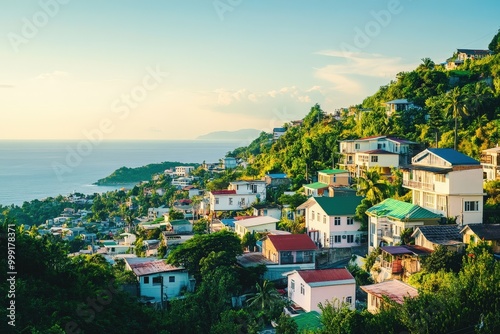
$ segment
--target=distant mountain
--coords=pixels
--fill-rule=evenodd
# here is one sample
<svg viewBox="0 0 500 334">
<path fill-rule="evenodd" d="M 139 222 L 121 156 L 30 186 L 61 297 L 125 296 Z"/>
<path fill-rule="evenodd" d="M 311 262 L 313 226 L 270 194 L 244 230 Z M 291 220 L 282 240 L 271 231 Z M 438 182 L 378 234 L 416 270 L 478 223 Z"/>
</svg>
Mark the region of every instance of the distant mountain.
<svg viewBox="0 0 500 334">
<path fill-rule="evenodd" d="M 199 136 L 195 139 L 200 140 L 247 140 L 250 142 L 257 137 L 258 137 L 262 130 L 254 129 L 241 129 L 234 131 L 218 131 Z"/>
</svg>

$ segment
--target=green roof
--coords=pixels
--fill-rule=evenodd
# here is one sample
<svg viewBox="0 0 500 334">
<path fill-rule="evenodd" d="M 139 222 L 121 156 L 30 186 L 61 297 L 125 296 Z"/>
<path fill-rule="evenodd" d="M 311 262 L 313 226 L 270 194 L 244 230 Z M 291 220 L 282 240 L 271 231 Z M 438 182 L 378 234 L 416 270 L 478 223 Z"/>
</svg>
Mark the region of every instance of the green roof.
<svg viewBox="0 0 500 334">
<path fill-rule="evenodd" d="M 357 206 L 361 203 L 363 197 L 359 196 L 336 196 L 332 197 L 314 197 L 314 199 L 326 213 L 327 215 L 332 216 L 334 215 L 339 216 L 350 216 L 355 214 Z"/>
<path fill-rule="evenodd" d="M 312 189 L 316 189 L 327 188 L 328 186 L 327 184 L 319 182 L 315 182 L 313 183 L 304 185 L 304 187 Z"/>
<path fill-rule="evenodd" d="M 332 175 L 330 174 L 335 174 L 348 173 L 348 171 L 347 170 L 339 169 L 324 169 L 326 170 L 322 170 L 318 171 L 318 173 L 322 173 Z"/>
<path fill-rule="evenodd" d="M 320 319 L 320 315 L 319 313 L 315 311 L 311 311 L 311 312 L 304 313 L 293 317 L 291 318 L 295 321 L 298 326 L 298 332 L 300 333 L 306 330 L 316 330 L 322 327 L 322 325 Z"/>
<path fill-rule="evenodd" d="M 190 224 L 192 223 L 187 220 L 183 219 L 178 219 L 180 220 L 173 220 L 169 222 L 172 226 L 179 225 L 185 225 Z"/>
<path fill-rule="evenodd" d="M 384 217 L 388 217 L 399 220 L 408 219 L 408 220 L 429 219 L 437 219 L 441 217 L 441 215 L 432 212 L 417 205 L 389 198 L 382 202 L 368 209 L 368 210 L 365 212 L 371 216 Z"/>
<path fill-rule="evenodd" d="M 100 242 L 104 245 L 117 245 L 117 242 L 113 240 L 103 240 Z"/>
</svg>

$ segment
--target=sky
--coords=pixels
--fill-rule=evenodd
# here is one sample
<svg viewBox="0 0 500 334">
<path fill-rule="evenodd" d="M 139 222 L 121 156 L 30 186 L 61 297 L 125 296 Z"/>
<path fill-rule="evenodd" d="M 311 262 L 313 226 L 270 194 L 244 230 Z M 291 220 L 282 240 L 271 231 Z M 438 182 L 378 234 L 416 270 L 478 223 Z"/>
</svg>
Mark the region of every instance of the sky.
<svg viewBox="0 0 500 334">
<path fill-rule="evenodd" d="M 395 78 L 397 73 L 414 69 L 427 56 L 437 63 L 444 62 L 458 48 L 485 49 L 500 27 L 500 1 L 430 0 L 300 0 L 288 1 L 266 0 L 54 0 L 23 1 L 3 0 L 0 5 L 0 140 L 66 139 L 113 140 L 188 140 L 213 131 L 231 131 L 250 128 L 268 131 L 292 120 L 303 118 L 316 102 L 327 112 L 359 103 Z"/>
</svg>

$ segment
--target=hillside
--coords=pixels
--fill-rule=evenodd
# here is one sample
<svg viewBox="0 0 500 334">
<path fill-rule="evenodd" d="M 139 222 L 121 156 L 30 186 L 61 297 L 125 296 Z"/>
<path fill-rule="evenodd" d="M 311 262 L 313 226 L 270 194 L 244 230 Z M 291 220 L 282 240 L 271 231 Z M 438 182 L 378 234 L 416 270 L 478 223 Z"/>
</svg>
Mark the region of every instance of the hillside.
<svg viewBox="0 0 500 334">
<path fill-rule="evenodd" d="M 142 181 L 150 181 L 155 174 L 163 173 L 167 169 L 174 168 L 177 166 L 185 165 L 190 166 L 197 166 L 200 164 L 192 163 L 170 162 L 163 162 L 161 163 L 149 164 L 145 166 L 134 168 L 122 167 L 116 170 L 110 175 L 97 181 L 94 184 L 102 186 L 109 185 L 117 185 L 141 182 Z"/>
</svg>

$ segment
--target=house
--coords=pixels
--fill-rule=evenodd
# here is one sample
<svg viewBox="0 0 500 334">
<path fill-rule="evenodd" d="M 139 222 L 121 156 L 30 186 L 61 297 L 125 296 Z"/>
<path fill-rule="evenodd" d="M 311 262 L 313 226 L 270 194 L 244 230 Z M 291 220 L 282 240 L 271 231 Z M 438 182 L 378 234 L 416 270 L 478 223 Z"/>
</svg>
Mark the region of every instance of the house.
<svg viewBox="0 0 500 334">
<path fill-rule="evenodd" d="M 143 243 L 144 248 L 146 257 L 154 257 L 158 256 L 158 249 L 160 245 L 160 240 L 154 239 L 150 239 L 152 240 L 144 240 Z"/>
<path fill-rule="evenodd" d="M 395 99 L 397 100 L 393 100 L 385 102 L 386 112 L 387 116 L 391 117 L 394 113 L 399 112 L 404 112 L 410 109 L 416 108 L 420 108 L 411 103 L 406 99 Z"/>
<path fill-rule="evenodd" d="M 266 198 L 266 186 L 265 181 L 257 180 L 251 181 L 238 181 L 230 182 L 228 189 L 224 190 L 215 190 L 208 193 L 209 199 L 210 210 L 212 213 L 220 211 L 235 211 L 244 210 L 252 205 L 252 203 L 257 202 Z"/>
<path fill-rule="evenodd" d="M 148 258 L 125 258 L 126 270 L 132 270 L 137 277 L 139 284 L 139 296 L 149 300 L 154 303 L 156 303 L 172 299 L 180 296 L 183 290 L 191 291 L 194 283 L 190 282 L 187 270 L 182 267 L 176 267 L 166 263 L 164 260 L 159 260 Z"/>
<path fill-rule="evenodd" d="M 132 245 L 123 245 L 125 244 L 119 245 L 120 244 L 114 245 L 110 244 L 106 245 L 106 243 L 103 247 L 105 248 L 107 254 L 111 255 L 124 254 L 133 253 L 136 246 Z"/>
<path fill-rule="evenodd" d="M 432 250 L 439 246 L 443 246 L 455 251 L 460 251 L 464 248 L 464 244 L 462 240 L 462 236 L 460 233 L 460 226 L 453 224 L 448 224 L 446 225 L 424 226 L 416 227 L 411 237 L 415 240 L 415 245 L 417 245 Z"/>
<path fill-rule="evenodd" d="M 192 185 L 188 185 L 181 189 L 184 191 L 187 191 L 188 193 L 188 198 L 192 199 L 194 196 L 198 196 L 202 193 L 201 190 L 196 187 Z"/>
<path fill-rule="evenodd" d="M 391 280 L 375 284 L 362 286 L 361 285 L 361 289 L 367 293 L 367 310 L 373 314 L 379 312 L 383 303 L 383 298 L 384 296 L 397 303 L 402 304 L 406 298 L 413 298 L 418 296 L 418 290 L 415 288 L 398 280 Z"/>
<path fill-rule="evenodd" d="M 135 234 L 129 233 L 123 233 L 119 235 L 122 236 L 124 240 L 123 243 L 125 245 L 133 245 L 137 239 Z"/>
<path fill-rule="evenodd" d="M 305 223 L 307 233 L 315 243 L 321 247 L 326 247 L 330 248 L 337 247 L 347 247 L 358 246 L 363 243 L 366 236 L 365 232 L 359 231 L 361 224 L 354 219 L 357 206 L 362 202 L 362 197 L 358 196 L 336 196 L 332 197 L 311 197 L 296 209 L 305 209 Z"/>
<path fill-rule="evenodd" d="M 177 186 L 178 189 L 182 189 L 182 188 L 190 185 L 194 182 L 195 178 L 194 177 L 186 176 L 183 176 L 173 179 L 171 182 L 172 185 Z"/>
<path fill-rule="evenodd" d="M 350 185 L 350 176 L 349 171 L 340 169 L 327 169 L 318 171 L 318 182 L 313 183 L 304 185 L 304 191 L 306 196 L 327 196 L 329 187 L 348 186 Z"/>
<path fill-rule="evenodd" d="M 475 59 L 473 60 L 481 59 L 492 54 L 493 53 L 489 50 L 469 49 L 457 49 L 457 59 L 463 62 L 468 59 Z"/>
<path fill-rule="evenodd" d="M 442 216 L 423 208 L 418 205 L 400 201 L 389 198 L 370 208 L 366 211 L 368 218 L 368 248 L 369 252 L 380 246 L 391 246 L 401 242 L 401 233 L 406 229 L 413 229 L 419 226 L 426 225 L 437 225 L 441 222 Z"/>
<path fill-rule="evenodd" d="M 189 221 L 185 219 L 179 219 L 177 220 L 172 220 L 167 222 L 167 230 L 170 231 L 175 234 L 188 234 L 192 233 L 193 227 L 193 226 L 190 221 Z"/>
<path fill-rule="evenodd" d="M 233 157 L 226 157 L 222 159 L 222 167 L 225 169 L 233 169 L 237 167 L 237 162 L 235 158 Z"/>
<path fill-rule="evenodd" d="M 281 206 L 274 204 L 270 204 L 263 202 L 265 203 L 257 203 L 252 206 L 253 210 L 253 216 L 269 216 L 277 219 L 280 220 L 282 215 L 281 210 Z"/>
<path fill-rule="evenodd" d="M 350 272 L 345 268 L 337 269 L 311 270 L 295 270 L 285 274 L 288 279 L 288 298 L 296 305 L 301 307 L 304 311 L 309 312 L 313 311 L 320 312 L 319 303 L 325 304 L 326 301 L 332 302 L 336 301 L 348 303 L 351 309 L 355 309 L 355 301 L 356 283 L 354 278 Z"/>
<path fill-rule="evenodd" d="M 380 282 L 392 279 L 401 279 L 415 273 L 419 272 L 421 269 L 421 260 L 432 253 L 432 250 L 416 245 L 401 245 L 397 246 L 384 246 L 380 247 L 381 253 L 375 264 L 377 267 L 376 273 L 372 273 L 372 277 L 376 282 Z"/>
<path fill-rule="evenodd" d="M 403 187 L 412 190 L 412 203 L 442 216 L 456 218 L 459 225 L 463 225 L 475 223 L 482 223 L 483 215 L 483 170 L 479 162 L 453 149 L 428 148 L 415 156 L 412 160 L 412 164 L 403 168 Z"/>
<path fill-rule="evenodd" d="M 463 242 L 466 244 L 472 244 L 476 243 L 480 241 L 484 241 L 492 247 L 493 253 L 500 253 L 500 224 L 472 224 L 464 227 L 460 232 L 463 236 Z"/>
<path fill-rule="evenodd" d="M 241 238 L 247 233 L 262 232 L 266 232 L 271 231 L 276 229 L 276 225 L 280 220 L 270 216 L 258 216 L 256 217 L 252 217 L 235 221 L 234 225 L 236 234 Z"/>
<path fill-rule="evenodd" d="M 175 175 L 179 176 L 180 177 L 185 177 L 190 176 L 191 172 L 196 168 L 193 166 L 176 166 L 175 169 Z"/>
<path fill-rule="evenodd" d="M 341 159 L 339 164 L 340 168 L 348 170 L 352 176 L 359 176 L 370 167 L 376 166 L 380 168 L 383 174 L 389 175 L 391 172 L 391 168 L 397 168 L 409 164 L 414 153 L 419 147 L 418 143 L 407 140 L 394 137 L 382 136 L 373 136 L 357 139 L 340 141 L 340 147 Z"/>
<path fill-rule="evenodd" d="M 270 173 L 265 175 L 264 179 L 267 186 L 274 187 L 283 186 L 287 187 L 289 186 L 291 182 L 287 175 L 283 173 Z"/>
<path fill-rule="evenodd" d="M 496 180 L 500 175 L 500 147 L 490 148 L 491 149 L 482 150 L 480 160 L 483 170 L 483 178 L 488 181 L 492 180 Z"/>
<path fill-rule="evenodd" d="M 281 128 L 273 128 L 273 141 L 275 141 L 277 140 L 286 133 L 286 128 L 285 128 L 279 127 Z"/>
<path fill-rule="evenodd" d="M 154 208 L 149 208 L 148 211 L 148 219 L 150 220 L 154 220 L 158 218 L 163 216 L 164 214 L 168 214 L 170 210 L 169 208 L 165 208 L 163 205 L 162 207 Z"/>
</svg>

